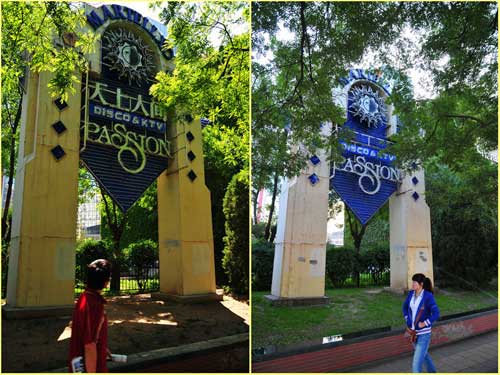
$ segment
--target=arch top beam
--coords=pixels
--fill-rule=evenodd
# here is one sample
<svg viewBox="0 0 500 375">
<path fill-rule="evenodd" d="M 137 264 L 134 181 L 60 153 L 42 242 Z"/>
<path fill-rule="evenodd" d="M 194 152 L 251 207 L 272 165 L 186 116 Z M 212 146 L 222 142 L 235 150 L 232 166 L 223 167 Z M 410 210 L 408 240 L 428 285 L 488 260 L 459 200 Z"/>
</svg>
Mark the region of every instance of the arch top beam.
<svg viewBox="0 0 500 375">
<path fill-rule="evenodd" d="M 86 5 L 85 10 L 87 21 L 92 28 L 97 31 L 102 27 L 108 24 L 107 20 L 120 20 L 132 22 L 140 27 L 151 36 L 161 51 L 164 57 L 168 60 L 173 59 L 173 51 L 170 49 L 164 50 L 163 46 L 166 38 L 163 34 L 154 24 L 149 18 L 143 16 L 138 12 L 125 6 L 114 4 L 109 4 L 96 8 Z"/>
</svg>

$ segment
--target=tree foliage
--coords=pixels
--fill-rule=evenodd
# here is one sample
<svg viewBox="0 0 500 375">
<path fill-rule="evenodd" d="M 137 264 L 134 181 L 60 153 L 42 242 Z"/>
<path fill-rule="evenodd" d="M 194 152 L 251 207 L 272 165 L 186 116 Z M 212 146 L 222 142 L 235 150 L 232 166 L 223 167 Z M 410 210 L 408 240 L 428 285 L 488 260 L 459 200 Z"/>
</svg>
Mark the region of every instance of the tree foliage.
<svg viewBox="0 0 500 375">
<path fill-rule="evenodd" d="M 205 160 L 205 180 L 211 194 L 217 285 L 223 285 L 228 282 L 222 266 L 225 230 L 225 216 L 223 210 L 223 200 L 230 181 L 241 170 L 249 171 L 249 55 L 249 33 L 248 29 L 249 9 L 248 3 L 238 2 L 214 2 L 194 3 L 170 2 L 162 9 L 161 18 L 168 28 L 167 47 L 175 46 L 176 69 L 173 74 L 161 73 L 157 76 L 158 83 L 151 88 L 151 92 L 170 110 L 175 110 L 180 117 L 186 114 L 208 118 L 211 123 L 203 128 L 203 148 Z"/>
<path fill-rule="evenodd" d="M 212 124 L 204 129 L 204 139 L 220 157 L 221 167 L 232 166 L 243 168 L 247 166 L 249 151 L 249 34 L 244 28 L 249 16 L 247 3 L 232 2 L 222 3 L 189 3 L 171 2 L 162 10 L 161 17 L 168 27 L 167 48 L 175 48 L 176 67 L 172 75 L 161 71 L 157 77 L 158 83 L 152 86 L 151 91 L 168 109 L 175 110 L 180 116 L 186 113 L 208 118 Z"/>
<path fill-rule="evenodd" d="M 132 270 L 134 278 L 137 282 L 140 293 L 145 290 L 147 286 L 148 278 L 150 276 L 151 270 L 159 260 L 158 245 L 157 241 L 147 240 L 143 240 L 137 242 L 131 243 L 124 251 L 127 262 L 127 266 Z"/>
<path fill-rule="evenodd" d="M 472 165 L 460 172 L 453 171 L 450 167 L 438 162 L 437 158 L 427 164 L 426 175 L 427 201 L 431 209 L 432 239 L 434 264 L 436 271 L 436 278 L 444 286 L 452 285 L 463 288 L 472 288 L 485 287 L 498 273 L 498 208 L 496 204 L 498 187 L 496 164 L 483 159 L 479 165 Z"/>
<path fill-rule="evenodd" d="M 1 85 L 2 97 L 2 171 L 9 179 L 2 219 L 2 235 L 4 241 L 10 241 L 9 209 L 18 150 L 20 121 L 22 110 L 22 97 L 25 92 L 26 73 L 30 70 L 35 73 L 48 72 L 54 73 L 48 85 L 52 97 L 60 97 L 65 101 L 74 91 L 73 84 L 79 80 L 80 74 L 87 68 L 83 54 L 92 51 L 97 36 L 91 32 L 82 32 L 80 28 L 85 22 L 83 9 L 66 2 L 17 2 L 11 1 L 2 3 L 1 11 L 2 23 Z"/>
<path fill-rule="evenodd" d="M 223 267 L 228 277 L 229 288 L 233 291 L 239 294 L 248 294 L 249 288 L 249 216 L 249 176 L 247 171 L 243 170 L 234 176 L 229 185 L 224 200 L 224 212 L 226 219 L 226 235 L 224 238 L 225 247 L 224 248 Z"/>
</svg>

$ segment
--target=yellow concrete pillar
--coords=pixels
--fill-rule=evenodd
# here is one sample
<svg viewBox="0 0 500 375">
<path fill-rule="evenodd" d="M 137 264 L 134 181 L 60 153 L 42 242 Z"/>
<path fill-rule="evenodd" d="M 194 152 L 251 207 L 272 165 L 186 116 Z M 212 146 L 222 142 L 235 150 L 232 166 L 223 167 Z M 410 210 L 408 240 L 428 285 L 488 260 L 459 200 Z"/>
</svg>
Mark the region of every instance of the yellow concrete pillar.
<svg viewBox="0 0 500 375">
<path fill-rule="evenodd" d="M 317 150 L 317 155 L 321 161 L 317 166 L 310 164 L 298 176 L 288 180 L 282 186 L 280 196 L 272 280 L 271 295 L 265 296 L 275 305 L 312 305 L 328 303 L 329 299 L 325 295 L 326 240 L 327 236 L 328 202 L 330 171 L 330 164 L 325 150 Z M 328 125 L 324 125 L 322 132 L 323 136 L 330 134 L 332 128 Z M 312 174 L 317 175 L 318 181 L 313 185 L 309 179 Z"/>
<path fill-rule="evenodd" d="M 159 242 L 160 282 L 160 292 L 157 296 L 186 302 L 222 299 L 216 293 L 212 223 L 210 193 L 205 184 L 204 165 L 202 142 L 201 124 L 199 119 L 193 120 L 176 120 L 170 127 L 169 134 L 174 152 L 174 157 L 169 163 L 169 167 L 158 179 L 158 220 Z"/>
<path fill-rule="evenodd" d="M 398 193 L 393 195 L 390 199 L 390 266 L 391 274 L 390 289 L 399 292 L 411 289 L 413 273 L 422 273 L 434 283 L 433 270 L 432 245 L 430 211 L 425 199 L 425 176 L 422 168 L 404 177 L 402 182 L 398 189 Z"/>
<path fill-rule="evenodd" d="M 76 93 L 70 96 L 65 109 L 59 110 L 49 93 L 47 85 L 52 77 L 51 73 L 29 73 L 26 81 L 27 91 L 23 99 L 19 153 L 13 200 L 12 238 L 10 248 L 7 293 L 7 303 L 4 309 L 8 316 L 12 311 L 21 310 L 28 312 L 31 308 L 37 310 L 51 310 L 72 307 L 74 298 L 75 250 L 78 194 L 79 141 L 81 95 L 79 82 L 74 85 Z M 66 129 L 59 135 L 52 125 L 60 120 Z M 53 155 L 59 146 L 65 153 L 59 160 Z"/>
</svg>

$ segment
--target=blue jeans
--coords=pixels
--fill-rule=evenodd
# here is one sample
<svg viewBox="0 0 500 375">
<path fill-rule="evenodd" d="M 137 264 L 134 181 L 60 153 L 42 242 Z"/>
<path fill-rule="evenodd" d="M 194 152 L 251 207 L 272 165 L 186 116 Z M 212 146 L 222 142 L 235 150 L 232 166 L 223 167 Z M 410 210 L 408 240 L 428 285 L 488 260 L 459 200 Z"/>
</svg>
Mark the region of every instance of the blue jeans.
<svg viewBox="0 0 500 375">
<path fill-rule="evenodd" d="M 421 373 L 422 371 L 423 363 L 425 362 L 428 373 L 436 373 L 437 371 L 430 356 L 428 352 L 429 345 L 431 340 L 431 333 L 426 333 L 428 334 L 418 335 L 416 343 L 413 345 L 415 349 L 412 366 L 412 373 Z"/>
</svg>

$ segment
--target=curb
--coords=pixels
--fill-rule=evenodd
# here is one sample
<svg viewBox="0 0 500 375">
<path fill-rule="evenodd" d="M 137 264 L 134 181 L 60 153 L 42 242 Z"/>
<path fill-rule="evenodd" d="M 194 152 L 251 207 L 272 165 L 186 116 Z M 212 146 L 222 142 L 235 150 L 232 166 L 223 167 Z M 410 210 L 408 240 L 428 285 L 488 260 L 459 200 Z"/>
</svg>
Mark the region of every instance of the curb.
<svg viewBox="0 0 500 375">
<path fill-rule="evenodd" d="M 403 328 L 391 330 L 387 328 L 380 332 L 326 344 L 318 344 L 293 350 L 273 353 L 254 358 L 253 372 L 331 372 L 346 368 L 358 366 L 381 359 L 400 355 L 414 350 L 403 336 Z M 498 322 L 498 309 L 481 312 L 459 317 L 446 317 L 435 325 L 433 332 L 432 345 L 439 345 L 456 341 L 490 331 L 497 330 Z"/>
<path fill-rule="evenodd" d="M 234 335 L 174 347 L 158 349 L 145 352 L 137 353 L 128 355 L 128 359 L 127 363 L 118 363 L 108 362 L 108 368 L 110 372 L 131 372 L 137 370 L 143 370 L 148 367 L 161 365 L 167 363 L 172 363 L 178 360 L 199 355 L 229 350 L 234 347 L 244 345 L 248 353 L 249 333 Z M 68 373 L 68 367 L 61 368 L 45 371 L 49 373 Z M 191 372 L 200 372 L 200 370 L 193 369 Z"/>
</svg>

